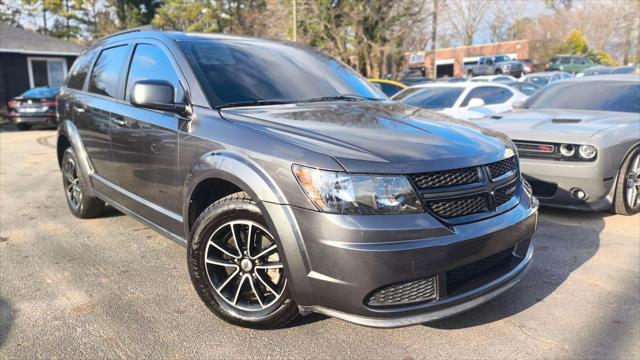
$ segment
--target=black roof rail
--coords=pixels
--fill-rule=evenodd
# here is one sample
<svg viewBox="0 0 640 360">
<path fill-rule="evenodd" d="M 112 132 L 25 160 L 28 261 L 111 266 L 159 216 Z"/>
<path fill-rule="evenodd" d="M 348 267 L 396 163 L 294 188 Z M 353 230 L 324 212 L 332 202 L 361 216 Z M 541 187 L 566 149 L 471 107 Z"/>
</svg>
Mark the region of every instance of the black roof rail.
<svg viewBox="0 0 640 360">
<path fill-rule="evenodd" d="M 111 38 L 117 36 L 129 33 L 145 31 L 162 31 L 162 29 L 161 28 L 154 25 L 144 25 L 146 26 L 141 26 L 139 27 L 126 29 L 103 37 L 98 41 L 100 41 Z"/>
</svg>

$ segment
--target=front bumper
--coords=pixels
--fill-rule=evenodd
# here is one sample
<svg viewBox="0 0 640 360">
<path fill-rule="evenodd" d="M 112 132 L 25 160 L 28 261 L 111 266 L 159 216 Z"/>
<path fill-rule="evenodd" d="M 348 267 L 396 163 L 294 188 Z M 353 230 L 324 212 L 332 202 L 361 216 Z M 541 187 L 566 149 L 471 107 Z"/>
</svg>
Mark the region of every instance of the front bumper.
<svg viewBox="0 0 640 360">
<path fill-rule="evenodd" d="M 468 224 L 446 226 L 426 213 L 418 214 L 375 216 L 351 216 L 327 214 L 283 205 L 264 204 L 269 215 L 285 209 L 294 224 L 292 228 L 280 221 L 274 221 L 284 252 L 291 293 L 303 313 L 318 312 L 363 325 L 381 327 L 395 327 L 421 323 L 453 315 L 478 305 L 507 290 L 520 280 L 531 261 L 533 246 L 530 240 L 537 225 L 537 201 L 522 192 L 520 201 L 514 208 L 499 215 Z M 428 301 L 388 307 L 372 307 L 367 301 L 371 292 L 386 286 L 433 277 L 437 279 L 437 297 Z M 504 251 L 514 255 L 507 262 L 479 274 L 453 289 L 447 290 L 447 274 Z"/>
<path fill-rule="evenodd" d="M 616 170 L 605 166 L 598 160 L 591 162 L 578 162 L 558 161 L 543 159 L 528 159 L 520 158 L 521 171 L 532 186 L 535 195 L 543 205 L 581 210 L 599 211 L 608 209 L 612 206 L 617 174 Z M 577 199 L 571 192 L 576 189 L 582 189 L 588 196 L 583 200 Z"/>
</svg>

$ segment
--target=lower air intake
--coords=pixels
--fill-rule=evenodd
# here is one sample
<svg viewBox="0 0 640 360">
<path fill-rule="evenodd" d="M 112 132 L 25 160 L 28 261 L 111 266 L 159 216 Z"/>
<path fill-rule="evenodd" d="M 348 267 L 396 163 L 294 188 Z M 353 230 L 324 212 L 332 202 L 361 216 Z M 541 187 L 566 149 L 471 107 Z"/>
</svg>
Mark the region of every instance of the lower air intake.
<svg viewBox="0 0 640 360">
<path fill-rule="evenodd" d="M 367 298 L 366 305 L 372 307 L 377 307 L 400 306 L 428 301 L 436 298 L 436 277 L 422 279 L 409 282 L 400 283 L 381 288 L 371 293 Z"/>
</svg>

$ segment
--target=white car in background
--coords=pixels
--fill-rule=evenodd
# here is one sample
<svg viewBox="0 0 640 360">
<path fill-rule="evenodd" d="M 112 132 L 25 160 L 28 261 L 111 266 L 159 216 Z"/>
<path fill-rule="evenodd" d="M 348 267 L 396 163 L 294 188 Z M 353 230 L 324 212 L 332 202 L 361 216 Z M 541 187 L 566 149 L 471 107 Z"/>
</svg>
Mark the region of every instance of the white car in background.
<svg viewBox="0 0 640 360">
<path fill-rule="evenodd" d="M 473 120 L 513 109 L 513 102 L 524 102 L 529 97 L 514 88 L 495 82 L 460 82 L 456 83 L 431 83 L 418 85 L 407 88 L 394 95 L 391 99 L 402 103 L 436 111 L 463 120 Z"/>
<path fill-rule="evenodd" d="M 553 83 L 557 81 L 566 80 L 573 78 L 573 76 L 567 72 L 555 71 L 546 72 L 532 73 L 526 75 L 520 78 L 519 81 L 532 83 L 540 87 L 544 87 L 549 84 Z"/>
<path fill-rule="evenodd" d="M 510 75 L 486 75 L 484 76 L 477 76 L 469 79 L 469 81 L 474 82 L 492 82 L 507 83 L 516 82 L 517 80 L 516 78 Z"/>
</svg>

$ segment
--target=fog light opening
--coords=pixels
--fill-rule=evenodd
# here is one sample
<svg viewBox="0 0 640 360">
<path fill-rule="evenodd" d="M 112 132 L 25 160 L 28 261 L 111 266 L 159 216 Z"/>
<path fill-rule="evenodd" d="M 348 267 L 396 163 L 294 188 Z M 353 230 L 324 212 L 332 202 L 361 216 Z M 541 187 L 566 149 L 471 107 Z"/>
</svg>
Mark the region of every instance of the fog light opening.
<svg viewBox="0 0 640 360">
<path fill-rule="evenodd" d="M 587 195 L 586 192 L 581 189 L 577 188 L 574 188 L 570 190 L 570 191 L 573 197 L 579 200 L 585 200 L 587 199 Z"/>
</svg>

